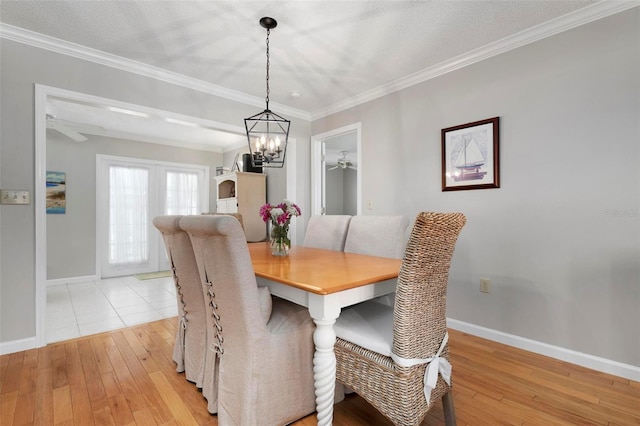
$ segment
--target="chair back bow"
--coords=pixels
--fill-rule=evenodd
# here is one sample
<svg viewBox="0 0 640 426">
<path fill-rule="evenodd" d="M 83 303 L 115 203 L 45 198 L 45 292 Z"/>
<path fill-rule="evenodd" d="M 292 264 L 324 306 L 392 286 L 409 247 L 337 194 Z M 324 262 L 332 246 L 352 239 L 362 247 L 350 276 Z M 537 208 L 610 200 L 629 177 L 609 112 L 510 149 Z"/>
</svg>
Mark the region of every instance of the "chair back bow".
<svg viewBox="0 0 640 426">
<path fill-rule="evenodd" d="M 442 357 L 441 354 L 448 341 L 448 331 L 444 337 L 440 346 L 435 356 L 424 359 L 409 359 L 400 357 L 392 352 L 391 357 L 395 363 L 403 367 L 410 367 L 422 364 L 428 364 L 424 377 L 424 393 L 427 404 L 430 404 L 430 397 L 432 390 L 435 388 L 439 372 L 445 382 L 450 385 L 451 372 L 452 368 L 448 360 Z"/>
</svg>

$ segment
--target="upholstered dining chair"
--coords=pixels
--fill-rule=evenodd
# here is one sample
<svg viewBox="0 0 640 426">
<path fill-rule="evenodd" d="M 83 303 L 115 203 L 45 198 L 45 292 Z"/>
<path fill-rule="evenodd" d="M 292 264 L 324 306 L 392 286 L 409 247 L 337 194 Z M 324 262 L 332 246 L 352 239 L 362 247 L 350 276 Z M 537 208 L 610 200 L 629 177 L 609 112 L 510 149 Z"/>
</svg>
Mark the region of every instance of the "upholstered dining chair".
<svg viewBox="0 0 640 426">
<path fill-rule="evenodd" d="M 185 372 L 186 379 L 195 383 L 197 387 L 202 387 L 204 378 L 204 364 L 206 344 L 205 313 L 205 307 L 200 278 L 194 254 L 189 237 L 179 226 L 179 222 L 182 216 L 176 215 L 169 216 L 158 216 L 153 219 L 153 224 L 162 234 L 176 289 L 179 325 L 173 352 L 173 360 L 177 363 L 177 372 Z"/>
<path fill-rule="evenodd" d="M 354 253 L 383 257 L 401 259 L 404 253 L 408 236 L 409 219 L 405 216 L 401 215 L 391 215 L 387 216 L 373 215 L 359 215 L 352 217 L 348 230 L 345 243 L 344 251 Z M 393 293 L 379 298 L 377 300 L 391 306 L 393 306 L 395 296 Z"/>
<path fill-rule="evenodd" d="M 216 350 L 217 337 L 213 306 L 209 302 L 209 287 L 200 279 L 201 289 L 205 311 L 205 322 L 204 327 L 206 331 L 206 339 L 207 343 L 204 361 L 204 371 L 202 387 L 202 395 L 207 401 L 207 408 L 210 413 L 214 414 L 218 412 L 218 393 L 219 361 Z M 241 214 L 235 213 L 204 213 L 204 215 L 209 215 L 218 216 L 222 215 L 235 218 L 240 224 L 242 229 L 244 230 L 243 220 Z M 261 292 L 261 301 L 266 301 L 268 297 L 268 302 L 270 305 L 270 294 L 267 292 Z M 199 272 L 196 275 L 200 278 Z"/>
<path fill-rule="evenodd" d="M 303 246 L 314 248 L 324 249 L 336 251 L 343 251 L 348 228 L 351 219 L 351 215 L 314 215 L 309 218 L 303 243 Z"/>
<path fill-rule="evenodd" d="M 315 399 L 313 373 L 313 334 L 315 326 L 306 308 L 269 295 L 267 288 L 258 288 L 246 240 L 238 220 L 224 216 L 184 216 L 179 224 L 190 236 L 202 282 L 206 289 L 206 303 L 210 311 L 215 338 L 211 344 L 215 349 L 219 364 L 217 409 L 219 425 L 281 425 L 290 423 L 315 411 Z"/>
<path fill-rule="evenodd" d="M 406 247 L 398 279 L 395 304 L 393 308 L 375 301 L 366 302 L 343 310 L 334 327 L 337 337 L 335 345 L 337 380 L 360 395 L 396 425 L 418 425 L 435 402 L 442 399 L 446 425 L 456 425 L 451 384 L 451 371 L 446 323 L 446 298 L 449 268 L 458 236 L 466 221 L 465 215 L 458 213 L 437 213 L 421 212 L 417 217 Z"/>
<path fill-rule="evenodd" d="M 377 215 L 358 215 L 352 217 L 349 226 L 346 237 L 344 251 L 348 252 L 375 256 L 401 259 L 403 255 L 406 244 L 409 221 L 406 216 L 398 215 L 391 215 L 387 216 Z"/>
<path fill-rule="evenodd" d="M 244 230 L 244 224 L 242 216 L 240 213 L 201 213 L 204 215 L 226 215 L 235 217 L 240 223 L 241 226 Z"/>
</svg>

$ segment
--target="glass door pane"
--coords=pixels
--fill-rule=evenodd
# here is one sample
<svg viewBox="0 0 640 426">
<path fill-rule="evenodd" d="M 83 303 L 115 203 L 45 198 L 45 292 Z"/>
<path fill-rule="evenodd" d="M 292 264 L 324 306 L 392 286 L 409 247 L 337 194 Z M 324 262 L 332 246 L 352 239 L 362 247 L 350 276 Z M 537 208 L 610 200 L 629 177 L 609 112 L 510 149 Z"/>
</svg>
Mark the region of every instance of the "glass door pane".
<svg viewBox="0 0 640 426">
<path fill-rule="evenodd" d="M 170 171 L 166 171 L 165 215 L 192 215 L 197 214 L 200 207 L 199 178 L 198 173 L 190 172 Z"/>
<path fill-rule="evenodd" d="M 208 211 L 208 168 L 204 166 L 159 162 L 122 157 L 98 156 L 99 170 L 97 191 L 98 197 L 97 228 L 101 278 L 168 270 L 169 266 L 162 236 L 153 225 L 153 218 L 160 215 L 193 215 Z"/>
<path fill-rule="evenodd" d="M 149 173 L 147 169 L 128 167 L 110 166 L 109 189 L 109 265 L 116 266 L 147 264 L 149 260 L 148 240 L 149 198 Z"/>
</svg>

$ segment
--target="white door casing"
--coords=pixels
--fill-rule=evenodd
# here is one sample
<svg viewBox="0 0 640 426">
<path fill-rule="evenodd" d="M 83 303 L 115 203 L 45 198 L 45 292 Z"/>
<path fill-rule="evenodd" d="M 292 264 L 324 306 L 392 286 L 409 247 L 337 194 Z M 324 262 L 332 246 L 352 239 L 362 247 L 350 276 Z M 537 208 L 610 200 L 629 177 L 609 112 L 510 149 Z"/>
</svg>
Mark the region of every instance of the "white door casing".
<svg viewBox="0 0 640 426">
<path fill-rule="evenodd" d="M 108 105 L 130 110 L 149 109 L 138 105 L 40 84 L 35 84 L 34 103 L 35 164 L 34 177 L 35 186 L 33 199 L 35 215 L 35 323 L 35 347 L 42 347 L 46 345 L 46 332 L 47 280 L 46 271 L 47 267 L 46 208 L 46 189 L 44 184 L 39 186 L 38 182 L 46 182 L 46 127 L 47 102 L 50 97 L 77 102 L 87 102 L 91 104 Z M 287 197 L 292 200 L 303 195 L 297 193 L 296 178 L 297 162 L 295 138 L 290 138 L 288 143 L 286 179 L 287 185 Z M 221 131 L 238 132 L 243 133 L 243 126 L 235 126 L 218 122 L 219 126 L 213 126 Z M 296 229 L 292 228 L 292 236 L 295 240 Z"/>
<path fill-rule="evenodd" d="M 311 136 L 311 215 L 319 215 L 324 213 L 325 203 L 325 158 L 324 160 L 325 152 L 324 142 L 328 139 L 349 133 L 354 132 L 355 134 L 357 150 L 357 186 L 356 190 L 357 196 L 357 214 L 362 214 L 362 192 L 361 188 L 362 178 L 362 169 L 361 124 L 359 122 L 319 134 Z"/>
</svg>

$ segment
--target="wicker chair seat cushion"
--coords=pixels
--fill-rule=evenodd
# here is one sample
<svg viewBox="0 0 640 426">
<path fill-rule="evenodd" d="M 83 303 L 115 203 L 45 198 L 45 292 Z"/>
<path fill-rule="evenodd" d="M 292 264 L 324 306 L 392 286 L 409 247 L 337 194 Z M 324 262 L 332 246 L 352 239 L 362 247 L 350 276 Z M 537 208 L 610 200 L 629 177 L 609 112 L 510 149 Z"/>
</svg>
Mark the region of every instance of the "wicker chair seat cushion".
<svg viewBox="0 0 640 426">
<path fill-rule="evenodd" d="M 393 338 L 393 308 L 377 301 L 373 300 L 368 302 L 361 303 L 343 310 L 333 326 L 337 337 L 350 342 L 367 349 L 385 356 L 391 357 Z"/>
<path fill-rule="evenodd" d="M 446 358 L 441 356 L 448 340 L 447 333 L 436 355 L 423 359 L 405 359 L 392 353 L 393 339 L 393 315 L 394 309 L 376 300 L 368 301 L 343 310 L 333 327 L 338 338 L 344 340 L 368 350 L 393 359 L 394 363 L 402 367 L 411 367 L 423 364 L 428 364 L 424 378 L 424 391 L 425 399 L 429 404 L 432 391 L 436 386 L 439 374 L 449 386 L 451 374 L 451 366 Z"/>
</svg>

